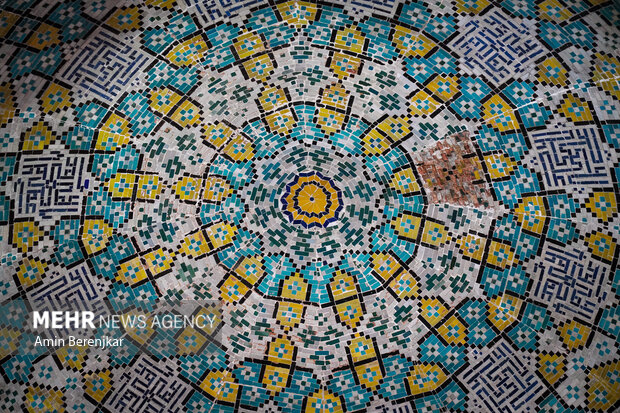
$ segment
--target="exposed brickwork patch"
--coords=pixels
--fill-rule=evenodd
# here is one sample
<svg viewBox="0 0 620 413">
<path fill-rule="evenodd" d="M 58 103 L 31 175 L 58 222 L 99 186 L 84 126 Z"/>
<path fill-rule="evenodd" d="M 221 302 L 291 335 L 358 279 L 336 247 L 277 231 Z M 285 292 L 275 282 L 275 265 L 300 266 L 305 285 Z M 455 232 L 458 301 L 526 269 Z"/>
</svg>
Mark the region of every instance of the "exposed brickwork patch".
<svg viewBox="0 0 620 413">
<path fill-rule="evenodd" d="M 469 132 L 463 131 L 445 138 L 426 148 L 414 156 L 418 172 L 427 191 L 427 195 L 430 203 L 444 203 L 482 207 L 489 207 L 494 203 L 490 188 L 485 182 L 483 169 L 474 147 L 469 137 Z"/>
</svg>

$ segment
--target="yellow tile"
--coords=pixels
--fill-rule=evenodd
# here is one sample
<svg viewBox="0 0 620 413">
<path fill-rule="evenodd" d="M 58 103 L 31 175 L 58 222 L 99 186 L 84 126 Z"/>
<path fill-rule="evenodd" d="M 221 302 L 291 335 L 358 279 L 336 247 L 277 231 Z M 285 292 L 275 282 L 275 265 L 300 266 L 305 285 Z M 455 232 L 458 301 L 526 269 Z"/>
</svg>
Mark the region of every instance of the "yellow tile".
<svg viewBox="0 0 620 413">
<path fill-rule="evenodd" d="M 200 388 L 210 395 L 214 400 L 231 403 L 235 403 L 238 395 L 239 385 L 235 383 L 234 375 L 228 371 L 222 371 L 216 370 L 208 373 L 204 380 L 200 384 Z"/>
<path fill-rule="evenodd" d="M 355 298 L 350 300 L 336 305 L 336 312 L 340 321 L 352 328 L 359 326 L 364 313 L 363 309 L 358 299 Z"/>
<path fill-rule="evenodd" d="M 335 47 L 344 50 L 356 53 L 361 53 L 364 49 L 365 37 L 361 31 L 356 27 L 344 27 L 339 30 L 336 33 L 334 44 Z"/>
<path fill-rule="evenodd" d="M 176 46 L 166 55 L 166 59 L 172 63 L 178 66 L 184 67 L 197 65 L 199 63 L 203 60 L 208 49 L 208 47 L 202 36 L 197 35 Z"/>
<path fill-rule="evenodd" d="M 362 386 L 367 389 L 372 390 L 376 390 L 380 386 L 381 382 L 384 377 L 380 367 L 379 362 L 376 360 L 361 365 L 355 366 L 354 370 L 360 384 Z"/>
<path fill-rule="evenodd" d="M 253 55 L 260 52 L 265 51 L 265 48 L 262 40 L 260 36 L 254 33 L 250 32 L 244 32 L 243 34 L 239 35 L 233 44 L 235 50 L 240 59 L 244 59 Z"/>
<path fill-rule="evenodd" d="M 304 1 L 294 0 L 278 4 L 276 7 L 284 22 L 292 26 L 300 28 L 300 27 L 308 25 L 314 21 L 317 10 L 316 4 Z"/>
<path fill-rule="evenodd" d="M 574 320 L 566 322 L 562 322 L 558 330 L 560 332 L 560 336 L 563 342 L 570 351 L 584 347 L 591 333 L 591 328 Z"/>
<path fill-rule="evenodd" d="M 418 235 L 422 222 L 422 218 L 410 214 L 405 213 L 401 217 L 395 218 L 392 222 L 392 226 L 394 227 L 395 231 L 398 236 L 406 238 L 410 240 L 417 240 Z"/>
<path fill-rule="evenodd" d="M 452 344 L 460 344 L 464 345 L 467 341 L 467 333 L 466 329 L 464 325 L 456 316 L 452 316 L 440 326 L 437 330 L 438 332 L 447 343 Z"/>
<path fill-rule="evenodd" d="M 111 177 L 111 178 L 105 185 L 109 193 L 113 198 L 130 199 L 132 198 L 135 186 L 135 182 L 136 176 L 130 173 L 120 173 Z"/>
</svg>

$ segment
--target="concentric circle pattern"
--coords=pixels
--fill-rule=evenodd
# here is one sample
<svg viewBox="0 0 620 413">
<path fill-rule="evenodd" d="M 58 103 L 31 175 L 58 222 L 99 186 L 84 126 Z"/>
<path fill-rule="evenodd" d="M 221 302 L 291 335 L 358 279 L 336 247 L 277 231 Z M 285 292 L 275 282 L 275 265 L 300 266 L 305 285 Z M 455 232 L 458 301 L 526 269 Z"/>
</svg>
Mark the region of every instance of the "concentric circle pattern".
<svg viewBox="0 0 620 413">
<path fill-rule="evenodd" d="M 43 2 L 17 0 L 1 2 L 0 24 L 0 303 L 22 300 L 26 309 L 36 302 L 124 302 L 115 310 L 128 315 L 167 299 L 217 303 L 222 309 L 215 326 L 219 339 L 213 343 L 198 330 L 148 331 L 143 336 L 130 329 L 98 332 L 125 338 L 127 345 L 117 348 L 40 347 L 24 355 L 34 342 L 9 313 L 0 322 L 0 410 L 55 411 L 467 412 L 614 411 L 620 408 L 619 214 L 620 146 L 620 10 L 616 2 L 600 0 L 357 0 L 353 2 L 148 0 Z"/>
</svg>

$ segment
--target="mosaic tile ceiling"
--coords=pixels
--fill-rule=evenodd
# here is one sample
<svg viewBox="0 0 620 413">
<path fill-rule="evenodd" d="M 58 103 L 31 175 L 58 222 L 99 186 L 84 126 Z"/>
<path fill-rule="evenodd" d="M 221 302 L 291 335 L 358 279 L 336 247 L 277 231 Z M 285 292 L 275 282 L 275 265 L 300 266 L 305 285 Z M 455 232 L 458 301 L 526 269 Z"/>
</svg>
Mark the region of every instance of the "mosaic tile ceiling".
<svg viewBox="0 0 620 413">
<path fill-rule="evenodd" d="M 620 141 L 620 8 L 609 0 L 434 0 L 394 3 L 388 0 L 357 0 L 351 3 L 167 0 L 132 2 L 66 0 L 62 2 L 4 0 L 0 17 L 0 300 L 128 299 L 131 305 L 163 299 L 214 300 L 222 304 L 221 343 L 207 343 L 197 331 L 175 334 L 176 354 L 157 352 L 158 334 L 141 338 L 126 334 L 129 344 L 121 349 L 49 349 L 26 355 L 18 353 L 35 339 L 4 318 L 0 324 L 0 411 L 71 411 L 452 412 L 615 411 L 620 405 L 619 215 Z"/>
</svg>

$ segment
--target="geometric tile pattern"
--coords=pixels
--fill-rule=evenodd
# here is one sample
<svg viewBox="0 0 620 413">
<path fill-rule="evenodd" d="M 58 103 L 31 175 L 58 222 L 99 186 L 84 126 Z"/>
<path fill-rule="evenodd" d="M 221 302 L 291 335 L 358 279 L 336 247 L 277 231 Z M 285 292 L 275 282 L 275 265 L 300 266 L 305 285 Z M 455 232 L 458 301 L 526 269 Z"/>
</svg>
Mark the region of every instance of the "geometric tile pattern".
<svg viewBox="0 0 620 413">
<path fill-rule="evenodd" d="M 137 74 L 148 61 L 145 54 L 138 49 L 133 49 L 130 45 L 120 46 L 112 34 L 105 31 L 101 31 L 88 38 L 87 42 L 72 59 L 68 61 L 59 74 L 61 79 L 73 85 L 83 92 L 89 91 L 94 97 L 104 101 L 110 101 L 116 98 L 128 83 L 136 79 Z"/>
<path fill-rule="evenodd" d="M 0 304 L 6 309 L 0 322 L 0 411 L 274 411 L 293 412 L 396 411 L 614 411 L 620 408 L 619 246 L 620 100 L 620 10 L 614 1 L 360 0 L 349 2 L 218 0 L 76 1 L 5 1 L 0 14 Z M 52 308 L 76 300 L 87 307 L 102 299 L 124 316 L 167 300 L 217 302 L 222 312 L 216 323 L 217 341 L 199 331 L 138 332 L 131 329 L 97 331 L 95 335 L 125 340 L 119 348 L 38 345 L 7 303 L 26 311 L 36 304 Z"/>
<path fill-rule="evenodd" d="M 480 360 L 474 369 L 469 370 L 464 380 L 471 383 L 473 406 L 482 410 L 508 412 L 534 410 L 529 407 L 535 405 L 530 401 L 534 396 L 542 391 L 543 387 L 540 379 L 531 368 L 526 361 L 517 355 L 512 355 L 513 351 L 508 343 L 500 341 L 493 348 L 490 353 Z"/>
</svg>

